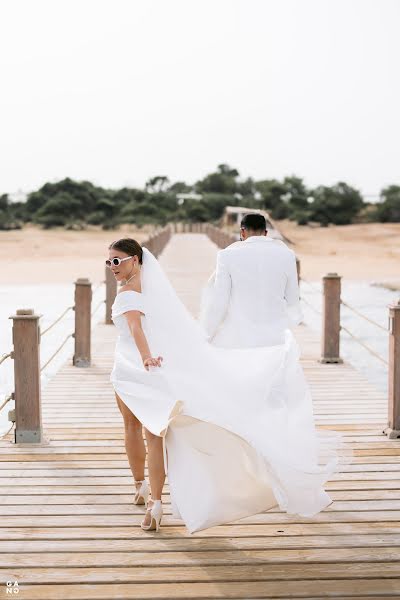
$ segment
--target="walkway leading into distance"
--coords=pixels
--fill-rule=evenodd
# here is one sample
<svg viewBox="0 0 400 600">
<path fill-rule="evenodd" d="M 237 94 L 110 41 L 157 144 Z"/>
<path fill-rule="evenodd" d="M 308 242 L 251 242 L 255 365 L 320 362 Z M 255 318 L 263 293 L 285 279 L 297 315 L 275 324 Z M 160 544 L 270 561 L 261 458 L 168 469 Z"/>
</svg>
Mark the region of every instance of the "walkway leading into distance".
<svg viewBox="0 0 400 600">
<path fill-rule="evenodd" d="M 164 496 L 166 514 L 160 534 L 142 532 L 139 526 L 144 507 L 134 506 L 132 478 L 125 453 L 122 418 L 116 405 L 109 379 L 113 358 L 115 331 L 114 326 L 98 325 L 93 332 L 93 365 L 87 369 L 78 369 L 66 363 L 43 392 L 43 421 L 48 443 L 35 448 L 12 444 L 12 435 L 0 441 L 0 512 L 0 570 L 3 582 L 0 597 L 8 598 L 5 581 L 18 582 L 22 599 L 60 599 L 249 598 L 364 598 L 400 597 L 400 441 L 388 440 L 381 432 L 386 422 L 386 399 L 349 365 L 322 365 L 318 363 L 319 341 L 305 326 L 297 327 L 296 334 L 302 349 L 302 363 L 312 389 L 317 426 L 344 430 L 348 445 L 354 450 L 354 461 L 328 483 L 327 488 L 335 502 L 313 519 L 289 516 L 276 509 L 226 525 L 189 535 L 181 523 L 170 516 L 168 484 Z M 194 314 L 198 312 L 200 290 L 213 270 L 217 248 L 202 234 L 180 234 L 173 237 L 160 259 L 179 294 Z"/>
</svg>

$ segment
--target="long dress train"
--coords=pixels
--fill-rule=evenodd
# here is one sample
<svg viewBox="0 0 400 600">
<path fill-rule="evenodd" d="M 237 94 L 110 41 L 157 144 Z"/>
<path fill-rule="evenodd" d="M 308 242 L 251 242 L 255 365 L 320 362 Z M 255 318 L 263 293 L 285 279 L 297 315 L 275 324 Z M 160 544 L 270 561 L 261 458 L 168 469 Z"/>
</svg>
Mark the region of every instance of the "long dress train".
<svg viewBox="0 0 400 600">
<path fill-rule="evenodd" d="M 277 505 L 286 512 L 312 517 L 332 502 L 323 485 L 340 466 L 341 436 L 335 432 L 315 430 L 311 397 L 299 360 L 299 349 L 291 330 L 286 331 L 284 344 L 268 347 L 227 350 L 210 345 L 200 325 L 193 319 L 179 299 L 155 257 L 144 247 L 142 273 L 142 293 L 127 291 L 118 293 L 112 308 L 112 317 L 119 333 L 115 351 L 115 362 L 110 378 L 118 395 L 149 431 L 164 437 L 168 478 L 174 514 L 182 517 L 190 533 L 258 513 Z M 164 356 L 163 366 L 146 371 L 123 314 L 130 310 L 141 310 L 143 328 L 153 354 Z"/>
</svg>

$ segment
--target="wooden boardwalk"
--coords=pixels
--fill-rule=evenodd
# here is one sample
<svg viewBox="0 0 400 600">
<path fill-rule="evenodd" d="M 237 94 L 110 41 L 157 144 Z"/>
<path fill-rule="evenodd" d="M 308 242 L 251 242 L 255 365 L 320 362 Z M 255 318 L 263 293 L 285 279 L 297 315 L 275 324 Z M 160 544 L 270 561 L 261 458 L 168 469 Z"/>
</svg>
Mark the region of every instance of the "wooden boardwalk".
<svg viewBox="0 0 400 600">
<path fill-rule="evenodd" d="M 354 461 L 326 485 L 335 502 L 313 519 L 290 517 L 276 509 L 227 525 L 190 535 L 180 523 L 167 514 L 159 534 L 142 532 L 139 524 L 145 509 L 132 505 L 133 484 L 124 449 L 123 423 L 109 381 L 115 338 L 114 326 L 98 325 L 93 332 L 93 366 L 85 370 L 66 364 L 43 392 L 43 421 L 49 444 L 34 448 L 13 445 L 10 436 L 0 442 L 1 523 L 0 544 L 1 598 L 13 597 L 6 593 L 6 581 L 18 582 L 20 599 L 55 599 L 243 598 L 362 598 L 377 599 L 400 596 L 400 441 L 390 441 L 381 433 L 386 421 L 386 399 L 349 365 L 322 365 L 317 362 L 319 342 L 306 327 L 300 326 L 296 332 L 303 351 L 302 362 L 313 392 L 316 419 L 319 426 L 344 430 L 349 447 L 354 449 Z M 198 294 L 213 266 L 216 248 L 205 236 L 198 234 L 174 235 L 161 259 L 182 298 L 195 314 L 198 307 Z M 168 489 L 166 485 L 164 500 L 168 514 Z"/>
</svg>

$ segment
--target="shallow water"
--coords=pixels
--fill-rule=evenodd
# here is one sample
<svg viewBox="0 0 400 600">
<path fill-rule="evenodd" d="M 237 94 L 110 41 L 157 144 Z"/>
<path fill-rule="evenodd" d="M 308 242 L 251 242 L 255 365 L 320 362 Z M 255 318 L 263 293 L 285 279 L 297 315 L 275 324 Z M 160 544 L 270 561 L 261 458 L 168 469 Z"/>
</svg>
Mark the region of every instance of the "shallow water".
<svg viewBox="0 0 400 600">
<path fill-rule="evenodd" d="M 386 360 L 388 360 L 388 305 L 397 301 L 400 296 L 400 292 L 394 292 L 383 288 L 372 286 L 369 282 L 349 281 L 343 281 L 341 299 L 385 328 L 386 332 L 382 330 L 355 314 L 347 307 L 341 305 L 341 324 L 345 327 Z M 388 388 L 388 366 L 371 354 L 358 343 L 350 337 L 348 333 L 341 331 L 341 357 L 350 363 L 364 374 L 374 386 L 386 393 Z M 317 310 L 322 312 L 322 282 L 310 282 L 317 290 L 310 287 L 307 283 L 302 281 L 301 286 L 301 296 Z M 305 323 L 320 334 L 322 317 L 302 301 Z"/>
</svg>

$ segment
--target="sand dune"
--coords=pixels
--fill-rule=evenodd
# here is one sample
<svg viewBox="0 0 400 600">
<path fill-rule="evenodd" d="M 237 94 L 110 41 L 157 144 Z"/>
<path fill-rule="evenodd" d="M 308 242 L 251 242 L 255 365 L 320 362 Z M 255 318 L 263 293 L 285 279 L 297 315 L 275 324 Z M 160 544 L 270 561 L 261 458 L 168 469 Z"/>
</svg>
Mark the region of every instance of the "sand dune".
<svg viewBox="0 0 400 600">
<path fill-rule="evenodd" d="M 138 230 L 131 226 L 126 226 L 114 231 L 105 231 L 94 228 L 84 231 L 67 231 L 63 229 L 43 230 L 34 226 L 28 226 L 21 230 L 9 231 L 0 231 L 0 253 L 1 259 L 0 284 L 31 283 L 71 283 L 78 277 L 89 277 L 94 284 L 104 279 L 104 261 L 107 256 L 107 247 L 111 241 L 124 236 L 134 237 L 141 241 L 145 239 L 152 228 L 148 227 Z M 293 248 L 301 260 L 301 269 L 304 277 L 315 280 L 330 271 L 336 271 L 345 278 L 390 283 L 400 286 L 400 223 L 392 224 L 362 224 L 343 226 L 330 226 L 326 228 L 306 226 L 299 226 L 289 221 L 279 221 L 278 226 L 286 236 L 294 243 Z"/>
<path fill-rule="evenodd" d="M 292 247 L 301 260 L 301 271 L 304 277 L 315 280 L 321 277 L 328 272 L 336 272 L 345 278 L 389 283 L 400 285 L 400 223 L 378 223 L 323 227 L 299 226 L 289 221 L 279 221 L 278 226 L 281 230 L 293 243 Z"/>
<path fill-rule="evenodd" d="M 34 226 L 27 226 L 21 230 L 7 231 L 0 231 L 0 255 L 2 262 L 0 273 L 0 284 L 31 283 L 69 283 L 80 277 L 88 277 L 94 284 L 104 279 L 104 262 L 108 255 L 108 245 L 113 241 L 121 237 L 133 237 L 140 242 L 147 238 L 151 227 L 138 230 L 131 226 L 124 226 L 117 230 L 105 231 L 93 228 L 83 231 L 69 231 L 59 228 L 48 230 L 44 230 Z"/>
</svg>

